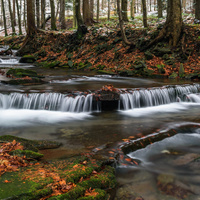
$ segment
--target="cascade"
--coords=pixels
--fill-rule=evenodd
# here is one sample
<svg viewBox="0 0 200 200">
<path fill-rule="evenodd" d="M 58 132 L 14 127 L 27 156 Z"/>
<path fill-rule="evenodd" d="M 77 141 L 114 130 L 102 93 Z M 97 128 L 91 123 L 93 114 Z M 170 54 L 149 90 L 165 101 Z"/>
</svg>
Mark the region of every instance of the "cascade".
<svg viewBox="0 0 200 200">
<path fill-rule="evenodd" d="M 119 109 L 124 109 L 124 110 L 137 108 L 144 107 L 156 106 L 160 105 L 167 104 L 179 101 L 183 101 L 200 102 L 200 97 L 198 94 L 200 91 L 200 84 L 194 84 L 192 85 L 187 85 L 181 86 L 177 85 L 173 86 L 167 86 L 159 88 L 136 89 L 130 90 L 128 92 L 120 94 L 120 98 Z"/>
<path fill-rule="evenodd" d="M 92 94 L 84 95 L 78 95 L 74 97 L 67 95 L 59 93 L 32 93 L 28 94 L 16 93 L 12 93 L 10 94 L 0 94 L 0 109 L 24 109 L 45 110 L 49 110 L 71 112 L 91 112 L 93 108 L 93 96 Z"/>
<path fill-rule="evenodd" d="M 13 58 L 11 59 L 1 59 L 0 57 L 0 64 L 16 64 L 20 62 L 18 60 Z"/>
</svg>

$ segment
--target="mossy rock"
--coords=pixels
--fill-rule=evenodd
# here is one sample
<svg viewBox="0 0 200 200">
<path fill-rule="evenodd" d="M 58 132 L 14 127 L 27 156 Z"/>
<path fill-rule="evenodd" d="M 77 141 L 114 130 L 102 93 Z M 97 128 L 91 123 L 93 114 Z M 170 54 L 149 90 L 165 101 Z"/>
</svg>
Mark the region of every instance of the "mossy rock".
<svg viewBox="0 0 200 200">
<path fill-rule="evenodd" d="M 39 63 L 38 65 L 43 67 L 46 68 L 53 68 L 61 66 L 60 65 L 60 61 L 56 61 L 50 62 L 44 61 L 46 62 Z"/>
<path fill-rule="evenodd" d="M 37 152 L 36 152 L 29 150 L 13 150 L 15 151 L 11 151 L 9 154 L 11 155 L 23 157 L 24 156 L 28 159 L 37 159 L 35 160 L 42 158 L 44 155 Z"/>
<path fill-rule="evenodd" d="M 24 56 L 20 58 L 19 63 L 33 63 L 37 60 L 36 59 L 34 56 L 30 55 L 24 55 Z"/>
<path fill-rule="evenodd" d="M 17 142 L 21 143 L 24 147 L 25 150 L 29 150 L 37 152 L 38 150 L 39 148 L 39 150 L 46 149 L 50 149 L 57 148 L 61 146 L 61 143 L 55 142 L 56 141 L 39 140 L 30 140 L 22 138 L 16 136 L 8 135 L 2 135 L 4 136 L 0 136 L 0 141 L 3 142 L 12 142 L 14 140 Z"/>
<path fill-rule="evenodd" d="M 13 85 L 33 85 L 42 84 L 46 83 L 46 82 L 38 78 L 34 78 L 34 77 L 32 78 L 28 78 L 28 79 L 26 78 L 14 79 L 7 81 L 2 81 L 2 83 Z"/>
<path fill-rule="evenodd" d="M 144 54 L 146 59 L 149 60 L 153 59 L 154 55 L 149 51 L 146 51 Z"/>
</svg>

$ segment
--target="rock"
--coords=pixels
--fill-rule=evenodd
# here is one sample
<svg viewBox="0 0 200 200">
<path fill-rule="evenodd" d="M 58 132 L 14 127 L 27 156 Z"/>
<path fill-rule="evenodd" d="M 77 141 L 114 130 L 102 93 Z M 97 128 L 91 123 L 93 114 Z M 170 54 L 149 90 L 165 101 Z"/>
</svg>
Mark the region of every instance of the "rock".
<svg viewBox="0 0 200 200">
<path fill-rule="evenodd" d="M 98 70 L 97 72 L 103 74 L 115 75 L 117 74 L 111 71 L 102 70 Z"/>
<path fill-rule="evenodd" d="M 151 60 L 154 56 L 151 52 L 147 51 L 144 53 L 146 59 L 149 60 Z"/>
<path fill-rule="evenodd" d="M 134 74 L 135 73 L 131 70 L 122 70 L 124 71 L 119 71 L 119 75 L 122 76 L 133 76 Z"/>
<path fill-rule="evenodd" d="M 24 55 L 21 59 L 20 57 L 19 63 L 34 63 L 36 60 L 34 56 L 30 55 Z"/>
<path fill-rule="evenodd" d="M 12 151 L 8 154 L 15 156 L 19 156 L 21 157 L 26 156 L 27 159 L 35 159 L 37 160 L 43 157 L 44 155 L 37 152 L 36 152 L 29 150 L 15 150 L 13 151 Z"/>
<path fill-rule="evenodd" d="M 169 77 L 170 79 L 174 79 L 178 77 L 178 74 L 175 72 L 173 72 Z"/>
<path fill-rule="evenodd" d="M 171 52 L 170 48 L 162 47 L 155 47 L 153 50 L 153 54 L 159 57 L 161 57 L 166 54 L 171 54 Z"/>
</svg>

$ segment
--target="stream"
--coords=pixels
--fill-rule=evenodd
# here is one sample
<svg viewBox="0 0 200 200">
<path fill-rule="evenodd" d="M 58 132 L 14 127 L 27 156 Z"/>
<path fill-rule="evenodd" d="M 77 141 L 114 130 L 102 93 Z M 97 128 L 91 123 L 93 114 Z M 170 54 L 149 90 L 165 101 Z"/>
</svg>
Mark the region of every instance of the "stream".
<svg viewBox="0 0 200 200">
<path fill-rule="evenodd" d="M 63 144 L 60 148 L 51 150 L 44 150 L 46 155 L 45 159 L 59 159 L 64 158 L 82 153 L 86 153 L 97 147 L 107 144 L 111 144 L 110 149 L 114 148 L 116 149 L 123 145 L 123 139 L 131 138 L 131 142 L 136 138 L 147 137 L 152 134 L 157 133 L 161 134 L 170 130 L 175 130 L 176 134 L 153 143 L 137 150 L 127 153 L 126 158 L 139 160 L 138 165 L 133 165 L 129 163 L 121 162 L 116 166 L 117 178 L 119 185 L 116 194 L 115 200 L 133 200 L 137 199 L 152 200 L 172 200 L 179 199 L 196 200 L 200 199 L 200 119 L 199 115 L 200 109 L 200 83 L 183 80 L 144 79 L 140 78 L 124 77 L 105 75 L 98 75 L 92 72 L 79 72 L 67 71 L 64 69 L 42 69 L 26 64 L 18 64 L 19 57 L 0 57 L 0 68 L 30 68 L 45 76 L 46 84 L 25 86 L 17 85 L 8 85 L 1 82 L 6 77 L 0 76 L 0 134 L 1 135 L 13 135 L 30 139 L 45 139 L 58 141 Z M 118 110 L 114 111 L 102 111 L 98 105 L 93 105 L 92 95 L 93 91 L 98 90 L 107 84 L 111 84 L 120 90 L 120 97 Z"/>
</svg>

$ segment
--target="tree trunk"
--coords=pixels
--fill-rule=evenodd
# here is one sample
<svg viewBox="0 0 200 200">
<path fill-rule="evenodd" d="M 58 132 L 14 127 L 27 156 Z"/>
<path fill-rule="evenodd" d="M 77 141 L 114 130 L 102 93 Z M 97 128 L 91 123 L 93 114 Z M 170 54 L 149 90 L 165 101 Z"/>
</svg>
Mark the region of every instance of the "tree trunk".
<svg viewBox="0 0 200 200">
<path fill-rule="evenodd" d="M 91 20 L 94 21 L 94 0 L 90 0 L 90 10 Z"/>
<path fill-rule="evenodd" d="M 65 0 L 61 0 L 60 5 L 60 15 L 61 25 L 61 29 L 66 29 L 65 14 Z"/>
<path fill-rule="evenodd" d="M 158 0 L 154 0 L 154 11 L 156 11 L 156 1 Z"/>
<path fill-rule="evenodd" d="M 20 13 L 18 0 L 16 0 L 17 13 L 18 17 L 18 23 L 19 31 L 19 35 L 22 35 L 21 22 L 21 18 Z"/>
<path fill-rule="evenodd" d="M 13 0 L 13 21 L 15 27 L 16 25 L 16 13 L 15 4 L 15 0 Z"/>
<path fill-rule="evenodd" d="M 8 35 L 7 30 L 6 17 L 5 13 L 4 0 L 1 0 L 1 3 L 3 15 L 4 26 L 5 32 L 5 37 Z"/>
<path fill-rule="evenodd" d="M 33 5 L 32 0 L 27 0 L 27 14 L 28 12 L 27 17 L 27 35 L 30 36 L 36 33 L 37 30 L 35 24 L 35 19 L 33 11 Z"/>
<path fill-rule="evenodd" d="M 46 0 L 41 0 L 41 29 L 45 29 L 45 10 L 46 4 Z"/>
<path fill-rule="evenodd" d="M 162 0 L 157 0 L 158 12 L 158 18 L 162 18 L 163 17 L 162 10 L 163 5 L 162 4 Z"/>
<path fill-rule="evenodd" d="M 145 49 L 149 48 L 150 47 L 156 43 L 160 41 L 164 38 L 168 39 L 169 41 L 169 46 L 175 47 L 177 44 L 180 38 L 182 30 L 183 22 L 182 24 L 181 0 L 168 0 L 167 9 L 167 19 L 162 30 L 161 30 L 159 34 L 154 40 L 149 43 Z"/>
<path fill-rule="evenodd" d="M 100 0 L 97 0 L 97 22 L 99 22 L 99 10 L 100 4 Z"/>
<path fill-rule="evenodd" d="M 102 12 L 104 8 L 104 0 L 102 0 L 102 5 L 101 3 L 102 8 Z"/>
<path fill-rule="evenodd" d="M 24 6 L 23 4 L 24 10 L 24 15 L 23 16 L 25 29 L 25 31 L 27 27 L 26 20 L 26 1 L 24 1 Z"/>
<path fill-rule="evenodd" d="M 40 26 L 40 1 L 38 0 L 36 0 L 36 14 L 37 28 L 41 27 Z"/>
<path fill-rule="evenodd" d="M 146 29 L 148 27 L 147 20 L 147 13 L 146 0 L 142 0 L 143 16 L 143 24 Z"/>
<path fill-rule="evenodd" d="M 122 0 L 121 3 L 122 17 L 123 21 L 127 21 L 126 22 L 130 20 L 128 20 L 127 9 L 128 4 L 127 0 Z"/>
<path fill-rule="evenodd" d="M 195 11 L 195 17 L 196 19 L 200 20 L 200 0 L 196 0 Z"/>
<path fill-rule="evenodd" d="M 8 0 L 9 9 L 11 22 L 12 30 L 12 34 L 15 34 L 15 29 L 13 15 L 11 7 L 11 4 L 10 0 Z"/>
<path fill-rule="evenodd" d="M 78 27 L 83 24 L 83 21 L 80 10 L 80 0 L 75 0 L 75 12 L 77 23 L 77 25 Z"/>
<path fill-rule="evenodd" d="M 56 24 L 55 11 L 55 7 L 54 0 L 50 0 L 51 12 L 51 28 L 52 30 L 56 30 Z"/>
<path fill-rule="evenodd" d="M 123 21 L 120 7 L 120 0 L 117 0 L 117 8 L 119 20 L 120 30 L 121 30 L 122 38 L 123 42 L 127 45 L 132 45 L 132 43 L 128 41 L 126 36 L 125 33 L 123 25 Z"/>
<path fill-rule="evenodd" d="M 83 21 L 86 26 L 92 25 L 91 24 L 91 18 L 90 11 L 89 0 L 84 0 L 83 3 Z"/>
<path fill-rule="evenodd" d="M 131 19 L 134 19 L 135 15 L 135 0 L 132 0 L 131 3 Z"/>
<path fill-rule="evenodd" d="M 108 20 L 110 20 L 110 0 L 108 0 Z"/>
</svg>

